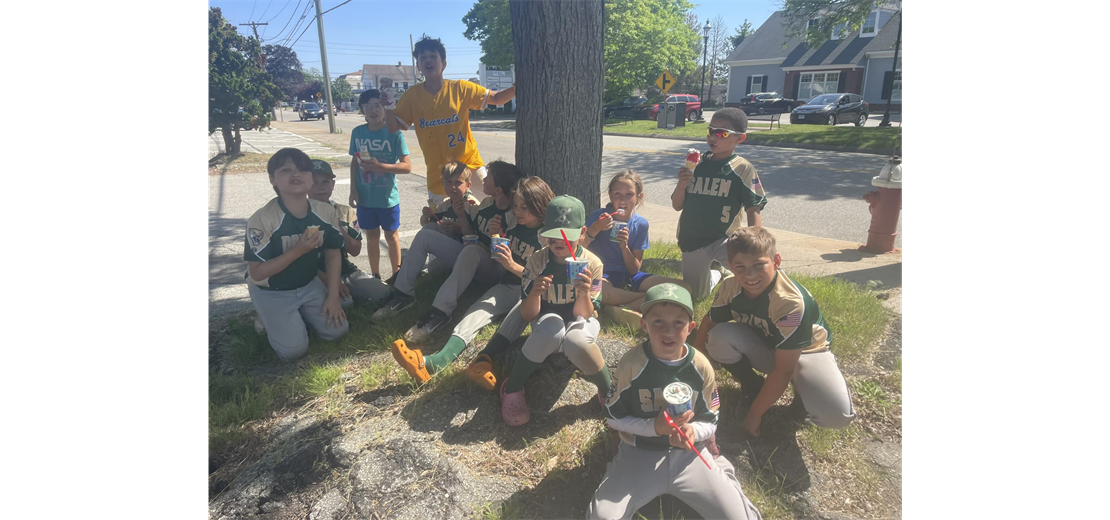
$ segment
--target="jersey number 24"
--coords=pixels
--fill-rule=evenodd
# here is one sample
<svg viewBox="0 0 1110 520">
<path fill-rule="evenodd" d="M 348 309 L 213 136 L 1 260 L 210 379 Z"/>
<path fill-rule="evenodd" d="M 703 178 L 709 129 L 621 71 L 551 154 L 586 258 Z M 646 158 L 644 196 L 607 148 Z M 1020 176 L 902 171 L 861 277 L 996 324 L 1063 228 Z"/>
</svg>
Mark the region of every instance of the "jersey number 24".
<svg viewBox="0 0 1110 520">
<path fill-rule="evenodd" d="M 465 143 L 465 136 L 463 131 L 460 131 L 457 135 L 453 134 L 449 134 L 449 148 L 452 148 L 458 145 Z"/>
</svg>

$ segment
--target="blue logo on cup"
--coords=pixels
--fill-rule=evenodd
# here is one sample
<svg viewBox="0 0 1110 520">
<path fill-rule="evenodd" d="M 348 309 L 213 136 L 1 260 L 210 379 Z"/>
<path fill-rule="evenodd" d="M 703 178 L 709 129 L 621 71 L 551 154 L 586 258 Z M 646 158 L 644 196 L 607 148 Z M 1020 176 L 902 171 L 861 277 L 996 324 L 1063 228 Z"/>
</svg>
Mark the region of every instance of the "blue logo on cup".
<svg viewBox="0 0 1110 520">
<path fill-rule="evenodd" d="M 491 254 L 497 254 L 497 246 L 501 244 L 505 245 L 506 247 L 510 247 L 510 242 L 507 238 L 499 237 L 491 237 L 491 243 L 490 248 Z"/>
<path fill-rule="evenodd" d="M 579 273 L 580 273 L 587 267 L 588 263 L 586 260 L 575 260 L 571 258 L 566 258 L 567 276 L 569 284 L 573 284 Z"/>
<path fill-rule="evenodd" d="M 620 222 L 614 221 L 612 227 L 610 231 L 610 241 L 616 242 L 620 241 L 617 238 L 621 230 L 628 227 L 628 222 Z"/>
</svg>

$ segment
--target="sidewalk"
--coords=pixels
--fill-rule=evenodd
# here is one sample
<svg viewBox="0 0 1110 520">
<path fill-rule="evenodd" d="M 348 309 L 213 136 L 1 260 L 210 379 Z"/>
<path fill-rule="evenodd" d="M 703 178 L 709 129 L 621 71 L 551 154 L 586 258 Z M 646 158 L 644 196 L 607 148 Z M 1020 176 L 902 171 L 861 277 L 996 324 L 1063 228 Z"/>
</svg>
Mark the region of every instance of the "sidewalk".
<svg viewBox="0 0 1110 520">
<path fill-rule="evenodd" d="M 790 273 L 799 273 L 814 276 L 826 276 L 833 275 L 863 285 L 872 280 L 879 280 L 885 288 L 901 288 L 902 253 L 895 253 L 879 255 L 858 251 L 863 242 L 853 242 L 824 238 L 767 227 L 776 239 L 777 249 L 782 258 L 782 269 Z M 656 241 L 675 242 L 679 213 L 668 206 L 650 203 L 645 203 L 635 210 L 650 222 L 649 240 Z M 866 240 L 866 230 L 863 230 L 862 240 Z"/>
</svg>

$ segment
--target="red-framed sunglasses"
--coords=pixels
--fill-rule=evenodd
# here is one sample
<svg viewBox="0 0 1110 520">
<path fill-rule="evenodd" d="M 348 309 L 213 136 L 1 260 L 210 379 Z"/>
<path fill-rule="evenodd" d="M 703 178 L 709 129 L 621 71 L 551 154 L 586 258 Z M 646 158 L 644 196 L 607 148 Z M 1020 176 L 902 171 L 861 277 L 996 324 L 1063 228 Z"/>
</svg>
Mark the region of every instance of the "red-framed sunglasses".
<svg viewBox="0 0 1110 520">
<path fill-rule="evenodd" d="M 718 138 L 726 138 L 733 134 L 737 134 L 738 132 L 729 129 L 719 128 L 708 126 L 708 135 L 714 136 Z"/>
</svg>

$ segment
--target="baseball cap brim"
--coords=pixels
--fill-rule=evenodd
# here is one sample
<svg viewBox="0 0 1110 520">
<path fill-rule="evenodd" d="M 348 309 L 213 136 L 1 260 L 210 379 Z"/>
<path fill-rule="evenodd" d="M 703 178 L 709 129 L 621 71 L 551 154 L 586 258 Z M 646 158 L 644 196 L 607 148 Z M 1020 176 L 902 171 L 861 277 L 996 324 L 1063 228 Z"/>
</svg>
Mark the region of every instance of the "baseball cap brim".
<svg viewBox="0 0 1110 520">
<path fill-rule="evenodd" d="M 579 240 L 581 233 L 581 228 L 553 228 L 540 233 L 541 237 L 546 238 L 559 239 L 563 238 L 563 234 L 560 232 L 565 232 L 567 241 L 575 242 Z"/>
<path fill-rule="evenodd" d="M 657 300 L 645 303 L 641 305 L 640 310 L 641 315 L 645 315 L 652 306 L 663 303 L 670 303 L 684 308 L 690 315 L 692 319 L 694 315 L 693 309 L 685 304 L 679 301 L 667 299 L 662 300 Z"/>
</svg>

